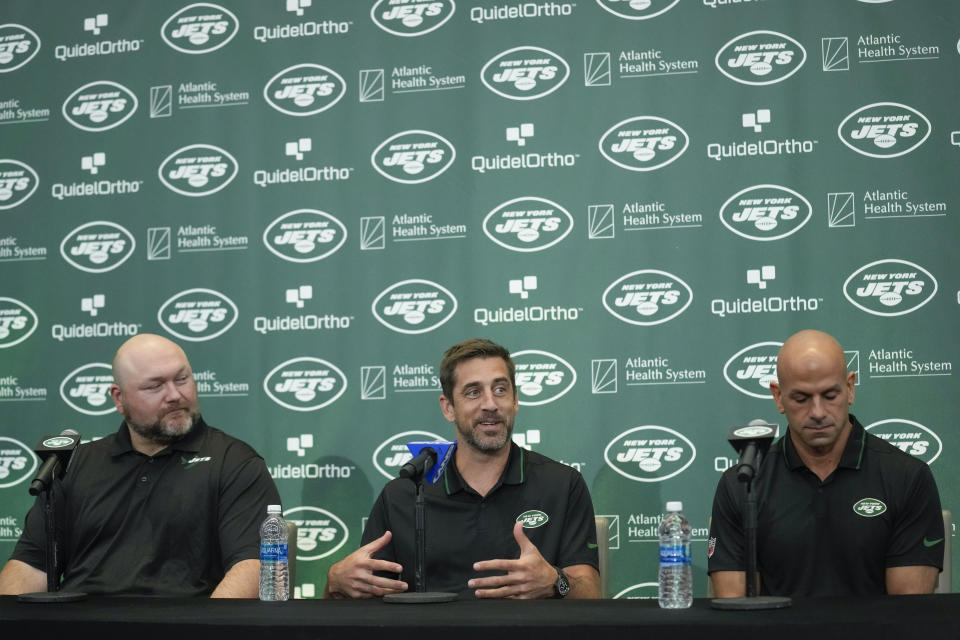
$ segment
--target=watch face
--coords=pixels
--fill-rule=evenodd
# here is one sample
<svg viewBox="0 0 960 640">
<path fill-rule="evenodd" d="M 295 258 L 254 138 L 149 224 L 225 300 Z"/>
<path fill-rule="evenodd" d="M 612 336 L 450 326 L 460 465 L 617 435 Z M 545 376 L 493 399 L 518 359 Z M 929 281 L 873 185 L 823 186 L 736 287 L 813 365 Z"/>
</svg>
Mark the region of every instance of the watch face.
<svg viewBox="0 0 960 640">
<path fill-rule="evenodd" d="M 559 597 L 564 597 L 569 593 L 570 589 L 569 583 L 567 578 L 563 572 L 558 569 L 558 579 L 555 585 L 555 589 Z"/>
</svg>

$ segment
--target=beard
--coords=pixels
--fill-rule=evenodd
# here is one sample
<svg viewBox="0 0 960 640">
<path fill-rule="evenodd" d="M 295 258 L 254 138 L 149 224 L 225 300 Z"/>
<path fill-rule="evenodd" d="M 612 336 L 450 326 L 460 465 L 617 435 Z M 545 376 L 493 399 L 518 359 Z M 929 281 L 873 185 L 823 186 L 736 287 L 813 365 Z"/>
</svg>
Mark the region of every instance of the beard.
<svg viewBox="0 0 960 640">
<path fill-rule="evenodd" d="M 186 409 L 186 415 L 166 422 L 163 417 L 151 423 L 145 423 L 135 422 L 128 417 L 125 422 L 138 435 L 156 444 L 169 445 L 186 437 L 193 429 L 199 420 L 199 411 Z"/>
<path fill-rule="evenodd" d="M 457 429 L 466 444 L 478 451 L 492 453 L 499 451 L 510 442 L 514 426 L 512 420 L 508 422 L 500 413 L 492 413 L 482 416 L 476 424 L 466 426 L 458 424 Z M 479 427 L 482 422 L 488 420 L 498 420 L 504 423 L 505 429 L 502 434 L 494 437 L 484 435 Z"/>
</svg>

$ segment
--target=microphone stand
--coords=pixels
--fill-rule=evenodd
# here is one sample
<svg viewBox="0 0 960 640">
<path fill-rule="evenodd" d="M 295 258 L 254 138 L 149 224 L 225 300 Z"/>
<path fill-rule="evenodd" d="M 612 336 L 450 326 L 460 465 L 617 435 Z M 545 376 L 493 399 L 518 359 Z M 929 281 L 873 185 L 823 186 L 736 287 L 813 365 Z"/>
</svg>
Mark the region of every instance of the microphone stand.
<svg viewBox="0 0 960 640">
<path fill-rule="evenodd" d="M 753 490 L 752 483 L 756 470 L 759 466 L 761 457 L 755 442 L 750 442 L 744 450 L 738 472 L 738 480 L 743 483 L 745 494 L 745 513 L 744 518 L 746 541 L 746 597 L 734 598 L 716 598 L 711 600 L 711 608 L 726 610 L 761 610 L 785 608 L 792 605 L 792 598 L 775 596 L 758 596 L 756 587 L 757 565 L 757 536 L 758 510 L 756 494 Z"/>
<path fill-rule="evenodd" d="M 45 556 L 44 563 L 47 581 L 47 591 L 41 592 L 26 593 L 18 595 L 18 601 L 35 603 L 70 602 L 85 600 L 87 596 L 82 592 L 74 592 L 60 591 L 59 568 L 60 562 L 56 531 L 56 503 L 53 478 L 53 473 L 49 482 L 38 487 L 31 487 L 31 494 L 35 491 L 39 499 L 43 500 L 44 529 L 46 533 Z"/>
<path fill-rule="evenodd" d="M 425 503 L 423 490 L 424 476 L 429 469 L 425 469 L 424 473 L 414 480 L 416 487 L 415 516 L 415 559 L 414 576 L 415 592 L 394 593 L 383 595 L 383 601 L 391 603 L 413 603 L 418 604 L 448 602 L 458 599 L 458 594 L 450 592 L 426 592 L 425 569 L 425 559 L 426 555 L 425 546 Z"/>
</svg>

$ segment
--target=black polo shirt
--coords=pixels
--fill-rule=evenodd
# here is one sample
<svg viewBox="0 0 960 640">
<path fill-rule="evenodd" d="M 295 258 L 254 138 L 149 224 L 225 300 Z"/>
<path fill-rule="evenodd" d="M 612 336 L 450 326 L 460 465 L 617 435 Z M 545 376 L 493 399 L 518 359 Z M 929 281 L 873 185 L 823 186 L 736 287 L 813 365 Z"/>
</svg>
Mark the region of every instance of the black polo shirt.
<svg viewBox="0 0 960 640">
<path fill-rule="evenodd" d="M 790 596 L 878 595 L 885 593 L 885 568 L 903 566 L 943 566 L 944 534 L 939 494 L 928 465 L 864 430 L 858 420 L 850 414 L 853 426 L 837 469 L 823 482 L 801 462 L 788 433 L 772 445 L 753 484 L 758 503 L 757 559 L 762 594 Z M 735 467 L 724 472 L 715 495 L 708 553 L 708 571 L 745 571 L 745 543 L 743 521 L 745 502 L 744 485 L 737 480 Z"/>
<path fill-rule="evenodd" d="M 259 528 L 268 504 L 280 504 L 279 494 L 262 458 L 250 446 L 200 421 L 187 437 L 151 457 L 133 450 L 125 423 L 115 434 L 82 445 L 75 451 L 63 481 L 55 486 L 64 554 L 63 589 L 96 594 L 133 594 L 171 596 L 205 595 L 211 593 L 229 569 L 240 560 L 259 558 Z M 45 538 L 43 513 L 40 498 L 26 517 L 25 528 L 12 557 L 44 571 Z"/>
<path fill-rule="evenodd" d="M 463 481 L 453 461 L 448 465 L 441 480 L 424 486 L 425 540 L 425 590 L 459 593 L 461 598 L 474 598 L 474 592 L 466 586 L 469 579 L 494 574 L 474 572 L 473 562 L 495 559 L 517 559 L 521 553 L 512 533 L 515 522 L 524 514 L 525 533 L 548 562 L 561 567 L 582 564 L 598 567 L 598 557 L 593 506 L 587 487 L 580 473 L 573 468 L 511 443 L 509 459 L 499 481 L 486 496 L 481 496 Z M 402 578 L 413 592 L 415 588 L 415 513 L 416 485 L 408 479 L 394 479 L 385 486 L 373 507 L 362 537 L 362 545 L 371 542 L 389 530 L 393 533 L 391 541 L 376 557 L 400 563 L 403 567 Z"/>
</svg>

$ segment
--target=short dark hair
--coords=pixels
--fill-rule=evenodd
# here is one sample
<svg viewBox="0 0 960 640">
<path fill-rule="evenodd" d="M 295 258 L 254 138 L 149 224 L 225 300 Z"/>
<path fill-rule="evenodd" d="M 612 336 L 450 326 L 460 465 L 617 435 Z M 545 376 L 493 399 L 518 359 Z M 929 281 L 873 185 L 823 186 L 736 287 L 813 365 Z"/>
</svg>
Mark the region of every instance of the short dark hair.
<svg viewBox="0 0 960 640">
<path fill-rule="evenodd" d="M 471 338 L 455 345 L 446 350 L 444 357 L 440 364 L 440 380 L 443 394 L 453 403 L 453 390 L 456 383 L 455 378 L 455 370 L 458 364 L 464 361 L 476 358 L 491 358 L 495 357 L 503 359 L 507 367 L 511 384 L 516 395 L 515 372 L 515 365 L 507 349 L 489 340 L 481 338 Z"/>
</svg>

